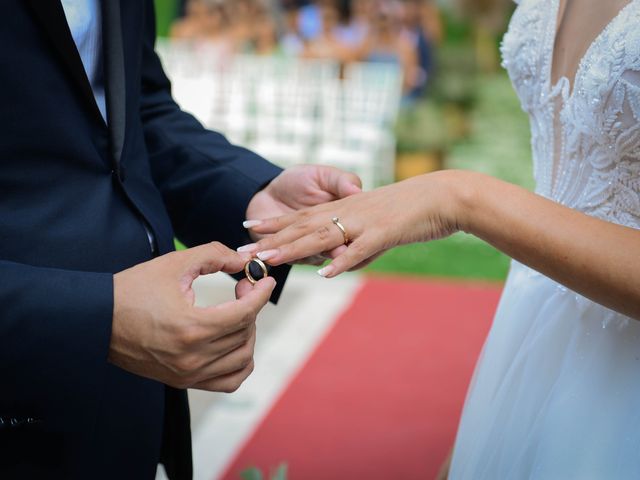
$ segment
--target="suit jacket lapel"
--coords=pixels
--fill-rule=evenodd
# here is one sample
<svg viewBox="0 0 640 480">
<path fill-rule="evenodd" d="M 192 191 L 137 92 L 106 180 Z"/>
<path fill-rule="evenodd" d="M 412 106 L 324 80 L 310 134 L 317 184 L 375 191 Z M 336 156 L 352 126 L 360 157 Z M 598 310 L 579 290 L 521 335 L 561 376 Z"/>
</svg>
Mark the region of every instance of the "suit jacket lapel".
<svg viewBox="0 0 640 480">
<path fill-rule="evenodd" d="M 109 127 L 112 156 L 117 164 L 119 163 L 124 143 L 126 127 L 126 96 L 125 73 L 122 28 L 120 9 L 120 0 L 102 0 L 103 24 L 103 45 L 106 88 L 107 115 Z"/>
<path fill-rule="evenodd" d="M 93 92 L 67 22 L 66 16 L 59 0 L 24 0 L 50 41 L 56 53 L 67 69 L 74 83 L 87 103 L 90 110 L 102 120 L 100 112 L 97 106 Z"/>
</svg>

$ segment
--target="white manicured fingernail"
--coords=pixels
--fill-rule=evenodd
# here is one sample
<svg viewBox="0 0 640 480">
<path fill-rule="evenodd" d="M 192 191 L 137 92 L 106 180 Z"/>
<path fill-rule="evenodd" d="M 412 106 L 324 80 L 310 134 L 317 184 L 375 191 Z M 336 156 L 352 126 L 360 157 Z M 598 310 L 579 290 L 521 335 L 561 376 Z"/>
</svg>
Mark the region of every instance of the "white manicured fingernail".
<svg viewBox="0 0 640 480">
<path fill-rule="evenodd" d="M 247 229 L 249 229 L 258 226 L 264 222 L 261 220 L 248 220 L 243 222 L 243 227 Z"/>
<path fill-rule="evenodd" d="M 246 252 L 250 252 L 255 249 L 256 245 L 257 244 L 254 243 L 250 244 L 237 248 L 237 252 L 242 253 Z"/>
<path fill-rule="evenodd" d="M 325 277 L 325 278 L 332 273 L 333 273 L 334 269 L 335 268 L 331 265 L 329 265 L 321 269 L 317 272 L 321 277 Z"/>
<path fill-rule="evenodd" d="M 265 261 L 266 261 L 273 258 L 278 255 L 279 251 L 276 249 L 272 250 L 268 250 L 260 252 L 259 251 L 256 255 L 260 260 Z"/>
</svg>

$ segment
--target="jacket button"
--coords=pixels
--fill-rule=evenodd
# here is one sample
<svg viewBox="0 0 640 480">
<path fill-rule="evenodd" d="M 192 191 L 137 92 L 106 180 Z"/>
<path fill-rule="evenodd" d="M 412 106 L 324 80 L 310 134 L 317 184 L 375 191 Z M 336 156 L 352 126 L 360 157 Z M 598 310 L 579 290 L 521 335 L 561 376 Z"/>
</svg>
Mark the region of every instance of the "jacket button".
<svg viewBox="0 0 640 480">
<path fill-rule="evenodd" d="M 113 177 L 121 183 L 124 183 L 126 175 L 125 174 L 125 170 L 123 166 L 120 166 L 117 168 L 112 169 L 111 173 Z"/>
<path fill-rule="evenodd" d="M 111 175 L 116 182 L 120 183 L 124 183 L 124 170 L 121 169 L 123 168 L 113 168 L 115 169 L 111 170 Z"/>
</svg>

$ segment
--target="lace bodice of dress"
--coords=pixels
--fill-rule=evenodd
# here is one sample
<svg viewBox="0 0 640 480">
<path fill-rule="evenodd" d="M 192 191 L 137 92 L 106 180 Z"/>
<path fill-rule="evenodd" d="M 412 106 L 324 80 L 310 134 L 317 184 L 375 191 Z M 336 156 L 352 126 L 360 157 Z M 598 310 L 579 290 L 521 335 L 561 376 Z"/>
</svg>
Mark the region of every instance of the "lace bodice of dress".
<svg viewBox="0 0 640 480">
<path fill-rule="evenodd" d="M 640 0 L 631 0 L 595 39 L 580 62 L 573 87 L 565 76 L 552 86 L 551 68 L 559 4 L 559 0 L 520 0 L 502 44 L 503 63 L 509 74 L 524 109 L 530 115 L 536 192 L 569 207 L 605 220 L 640 229 Z"/>
</svg>

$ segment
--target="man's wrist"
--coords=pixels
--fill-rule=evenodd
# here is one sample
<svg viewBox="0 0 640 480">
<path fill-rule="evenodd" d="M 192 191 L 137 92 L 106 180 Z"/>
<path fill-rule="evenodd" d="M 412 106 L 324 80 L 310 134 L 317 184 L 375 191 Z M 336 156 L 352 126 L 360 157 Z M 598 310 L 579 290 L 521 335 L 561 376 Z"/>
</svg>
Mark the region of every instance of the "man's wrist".
<svg viewBox="0 0 640 480">
<path fill-rule="evenodd" d="M 256 212 L 260 208 L 257 206 L 261 203 L 261 199 L 269 194 L 265 191 L 269 184 L 266 184 L 264 187 L 257 191 L 255 193 L 249 201 L 247 206 L 245 218 L 249 220 L 257 220 L 256 216 Z"/>
</svg>

